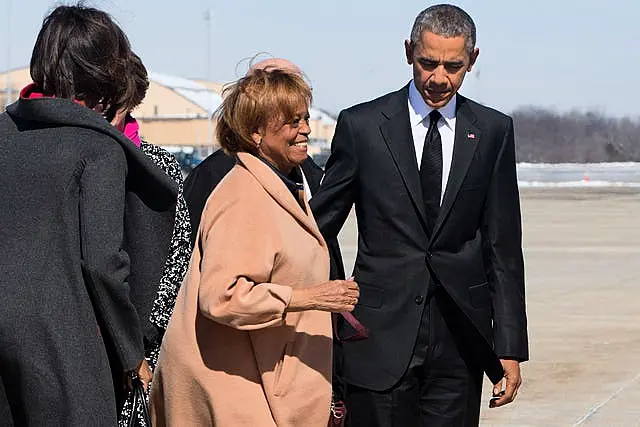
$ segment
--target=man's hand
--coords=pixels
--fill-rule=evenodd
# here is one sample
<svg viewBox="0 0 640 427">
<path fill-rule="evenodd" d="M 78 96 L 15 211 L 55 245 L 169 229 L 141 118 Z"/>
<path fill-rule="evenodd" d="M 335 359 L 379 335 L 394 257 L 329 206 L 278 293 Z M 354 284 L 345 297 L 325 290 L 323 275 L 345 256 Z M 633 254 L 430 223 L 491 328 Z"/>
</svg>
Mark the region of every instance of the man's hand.
<svg viewBox="0 0 640 427">
<path fill-rule="evenodd" d="M 516 397 L 518 390 L 522 383 L 522 381 L 519 362 L 515 360 L 510 360 L 500 359 L 504 370 L 504 379 L 502 380 L 493 387 L 493 398 L 491 399 L 489 404 L 490 408 L 500 407 L 512 402 Z"/>
</svg>

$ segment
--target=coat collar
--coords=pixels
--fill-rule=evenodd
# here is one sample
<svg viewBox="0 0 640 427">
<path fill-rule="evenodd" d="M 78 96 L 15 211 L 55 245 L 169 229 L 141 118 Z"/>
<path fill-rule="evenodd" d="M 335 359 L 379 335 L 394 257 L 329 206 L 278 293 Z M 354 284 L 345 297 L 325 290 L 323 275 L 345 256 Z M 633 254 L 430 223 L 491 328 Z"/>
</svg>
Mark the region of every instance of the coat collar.
<svg viewBox="0 0 640 427">
<path fill-rule="evenodd" d="M 166 174 L 146 155 L 139 149 L 121 132 L 112 126 L 98 113 L 76 103 L 70 99 L 56 98 L 48 98 L 26 99 L 21 98 L 7 108 L 7 112 L 10 116 L 26 121 L 37 122 L 49 126 L 73 126 L 91 129 L 110 137 L 121 146 L 126 156 L 128 166 L 127 179 L 127 188 L 140 196 L 147 206 L 155 210 L 165 210 L 175 203 L 178 193 L 177 184 Z"/>
<path fill-rule="evenodd" d="M 327 246 L 318 228 L 307 201 L 303 198 L 305 210 L 302 209 L 299 203 L 295 200 L 293 195 L 278 176 L 263 161 L 251 154 L 241 152 L 237 154 L 240 165 L 244 167 L 258 182 L 273 199 L 286 211 L 292 216 L 320 242 L 322 246 Z"/>
<path fill-rule="evenodd" d="M 409 95 L 409 84 L 398 91 L 390 94 L 381 112 L 384 119 L 380 125 L 380 130 L 398 170 L 399 170 L 414 207 L 418 213 L 425 232 L 428 230 L 419 173 L 409 115 L 408 99 Z M 430 245 L 434 242 L 447 218 L 466 174 L 480 139 L 481 134 L 476 124 L 476 118 L 466 98 L 460 95 L 456 95 L 456 118 L 454 148 L 451 169 L 439 216 L 430 239 Z"/>
</svg>

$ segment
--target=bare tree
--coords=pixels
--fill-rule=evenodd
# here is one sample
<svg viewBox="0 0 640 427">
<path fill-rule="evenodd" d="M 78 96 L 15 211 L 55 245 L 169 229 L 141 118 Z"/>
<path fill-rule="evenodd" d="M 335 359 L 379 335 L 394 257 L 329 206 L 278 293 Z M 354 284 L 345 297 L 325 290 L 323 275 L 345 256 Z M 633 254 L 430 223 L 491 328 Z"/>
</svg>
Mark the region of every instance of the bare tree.
<svg viewBox="0 0 640 427">
<path fill-rule="evenodd" d="M 607 162 L 640 161 L 640 121 L 627 118 L 610 118 L 594 112 L 579 112 L 557 113 L 550 110 L 533 107 L 517 109 L 513 114 L 517 145 L 517 158 L 518 162 L 547 163 L 574 162 Z"/>
</svg>

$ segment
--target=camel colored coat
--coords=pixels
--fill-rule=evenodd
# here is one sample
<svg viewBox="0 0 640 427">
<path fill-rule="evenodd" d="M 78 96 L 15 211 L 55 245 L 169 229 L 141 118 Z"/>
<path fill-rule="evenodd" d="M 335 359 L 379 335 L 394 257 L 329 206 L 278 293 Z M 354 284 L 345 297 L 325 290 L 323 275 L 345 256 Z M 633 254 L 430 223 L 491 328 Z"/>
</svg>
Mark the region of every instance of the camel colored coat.
<svg viewBox="0 0 640 427">
<path fill-rule="evenodd" d="M 239 153 L 240 161 L 209 197 L 200 223 L 199 234 L 184 284 L 180 290 L 173 315 L 164 338 L 152 388 L 151 407 L 154 426 L 280 426 L 326 427 L 330 411 L 332 354 L 330 313 L 317 311 L 286 312 L 293 288 L 307 287 L 328 281 L 329 263 L 327 248 L 306 202 L 304 211 L 278 176 L 258 158 L 246 153 Z"/>
</svg>

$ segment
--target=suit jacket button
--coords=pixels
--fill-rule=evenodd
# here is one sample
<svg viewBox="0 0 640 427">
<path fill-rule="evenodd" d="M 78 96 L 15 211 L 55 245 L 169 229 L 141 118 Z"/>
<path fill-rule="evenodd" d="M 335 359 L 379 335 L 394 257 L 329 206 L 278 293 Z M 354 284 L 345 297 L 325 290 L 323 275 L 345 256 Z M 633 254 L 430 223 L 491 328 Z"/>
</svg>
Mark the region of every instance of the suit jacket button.
<svg viewBox="0 0 640 427">
<path fill-rule="evenodd" d="M 418 295 L 417 297 L 416 295 L 415 302 L 418 306 L 419 305 L 423 303 L 424 299 L 421 295 Z"/>
</svg>

